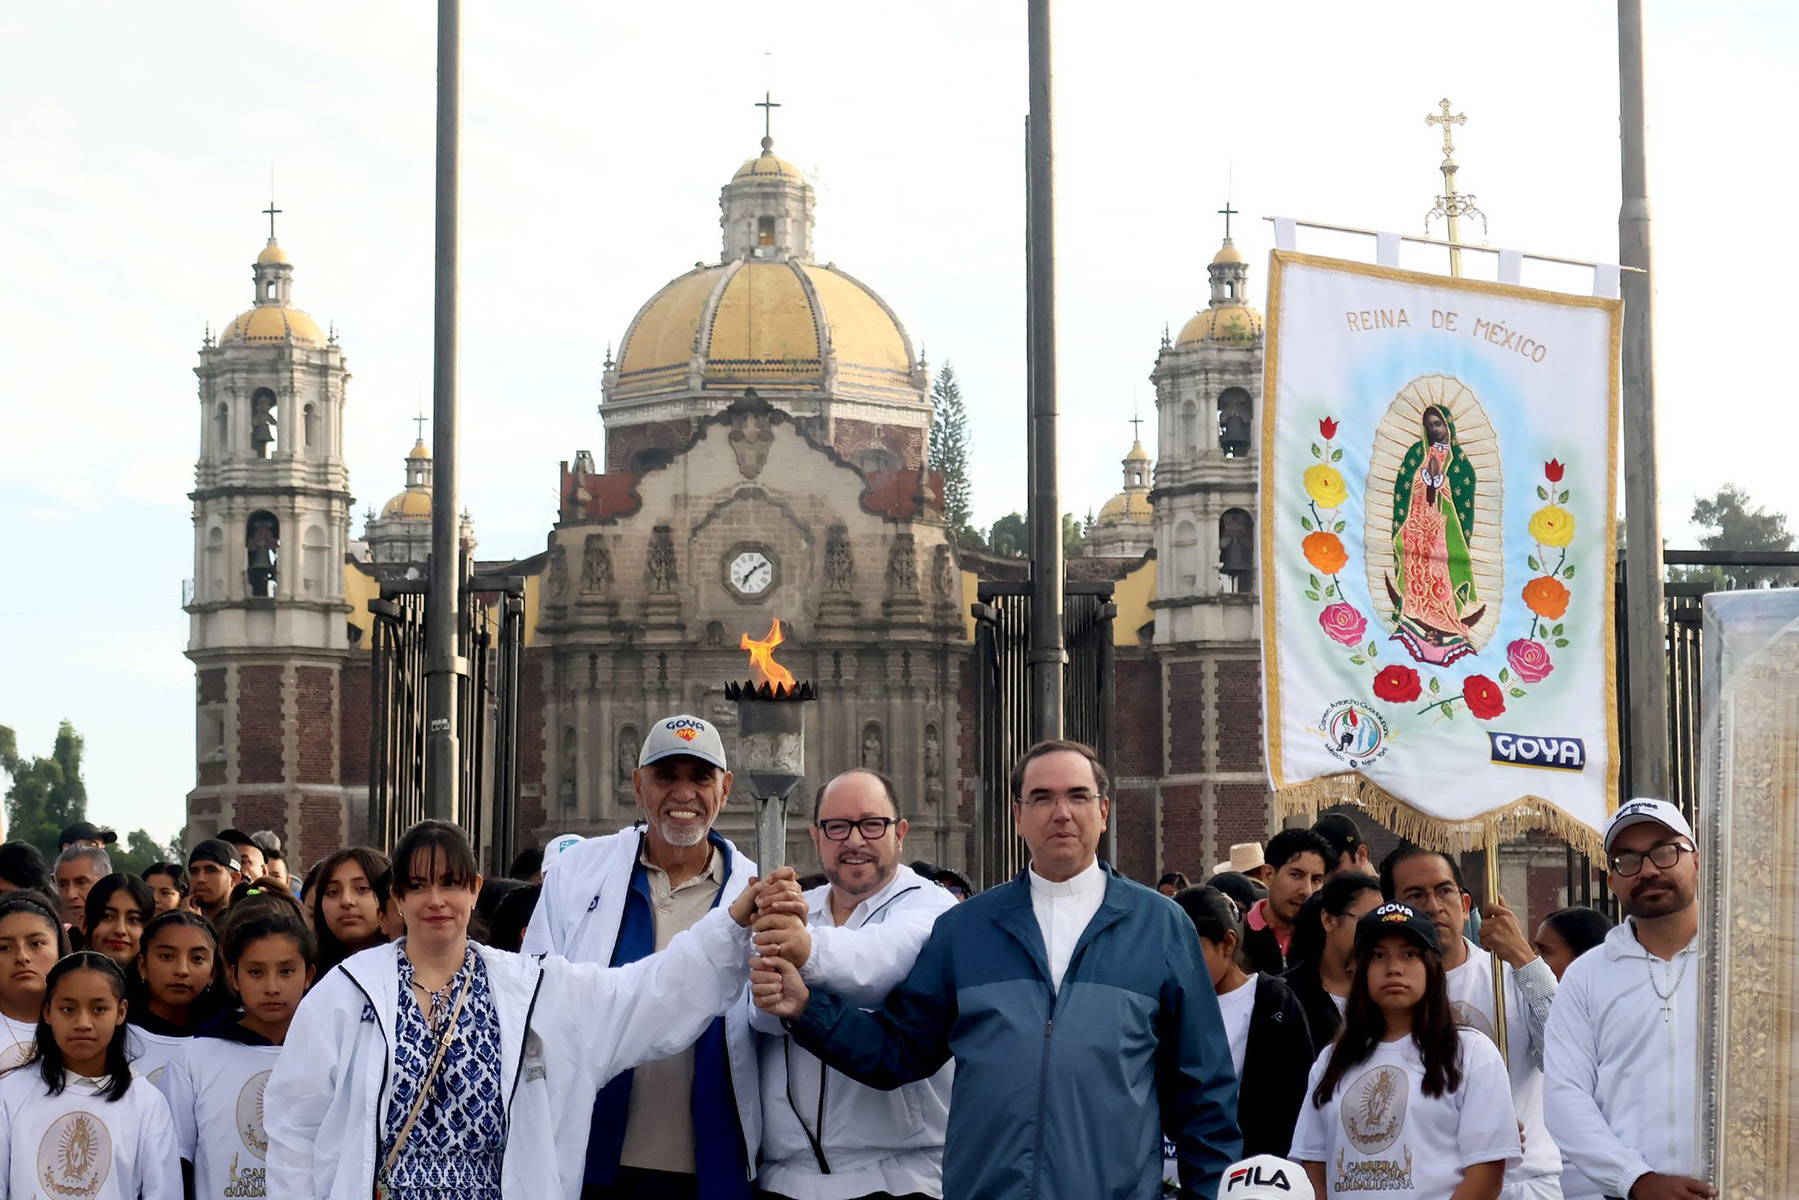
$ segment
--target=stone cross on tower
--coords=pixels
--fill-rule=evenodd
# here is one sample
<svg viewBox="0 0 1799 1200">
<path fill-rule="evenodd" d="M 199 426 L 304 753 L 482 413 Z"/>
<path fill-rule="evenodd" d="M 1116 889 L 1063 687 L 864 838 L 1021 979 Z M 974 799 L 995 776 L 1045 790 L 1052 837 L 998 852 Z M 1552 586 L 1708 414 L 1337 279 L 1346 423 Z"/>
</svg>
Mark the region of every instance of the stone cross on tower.
<svg viewBox="0 0 1799 1200">
<path fill-rule="evenodd" d="M 1221 215 L 1225 216 L 1225 241 L 1229 242 L 1231 237 L 1230 228 L 1230 220 L 1233 215 L 1240 215 L 1240 210 L 1236 210 L 1232 207 L 1229 199 L 1227 199 L 1226 208 L 1216 211 Z"/>
<path fill-rule="evenodd" d="M 757 102 L 752 106 L 764 108 L 765 118 L 765 133 L 763 141 L 765 150 L 772 145 L 772 108 L 781 106 L 780 102 L 772 102 L 771 93 L 765 91 L 765 97 L 763 101 Z"/>
<path fill-rule="evenodd" d="M 275 240 L 275 216 L 279 214 L 283 211 L 275 207 L 272 196 L 270 206 L 266 209 L 261 211 L 270 216 L 270 232 L 269 237 L 271 242 Z"/>
</svg>

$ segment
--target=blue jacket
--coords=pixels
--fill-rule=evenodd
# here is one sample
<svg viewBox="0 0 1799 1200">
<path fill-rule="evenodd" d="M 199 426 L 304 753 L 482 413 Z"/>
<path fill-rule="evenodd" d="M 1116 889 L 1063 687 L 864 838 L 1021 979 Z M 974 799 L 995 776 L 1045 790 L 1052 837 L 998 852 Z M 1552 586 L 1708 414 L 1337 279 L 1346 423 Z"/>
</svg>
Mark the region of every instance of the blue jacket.
<svg viewBox="0 0 1799 1200">
<path fill-rule="evenodd" d="M 1236 1079 L 1217 1004 L 1189 919 L 1167 898 L 1122 877 L 1108 865 L 1105 899 L 1075 947 L 1059 993 L 1053 987 L 1025 873 L 942 914 L 908 977 L 880 1009 L 862 1010 L 825 991 L 814 990 L 805 1013 L 788 1023 L 795 1040 L 844 1074 L 879 1089 L 927 1078 L 953 1056 L 956 1066 L 944 1160 L 944 1196 L 958 1200 L 1146 1200 L 1161 1195 L 1163 1132 L 1177 1146 L 1183 1197 L 1210 1199 L 1242 1146 L 1236 1120 Z"/>
</svg>

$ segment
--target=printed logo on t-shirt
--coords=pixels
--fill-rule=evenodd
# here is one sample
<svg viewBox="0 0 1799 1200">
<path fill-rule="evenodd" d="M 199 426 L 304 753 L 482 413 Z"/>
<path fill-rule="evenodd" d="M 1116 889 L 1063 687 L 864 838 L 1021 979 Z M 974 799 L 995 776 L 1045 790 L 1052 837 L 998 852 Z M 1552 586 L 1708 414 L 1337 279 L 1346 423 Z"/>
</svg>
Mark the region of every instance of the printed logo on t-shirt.
<svg viewBox="0 0 1799 1200">
<path fill-rule="evenodd" d="M 250 1077 L 241 1089 L 236 1105 L 236 1126 L 243 1144 L 259 1161 L 265 1159 L 268 1145 L 264 1124 L 263 1102 L 265 1089 L 273 1071 L 265 1070 Z"/>
<path fill-rule="evenodd" d="M 1497 1045 L 1497 1040 L 1493 1026 L 1484 1013 L 1470 1003 L 1463 1001 L 1452 1001 L 1452 1008 L 1457 1024 L 1473 1029 L 1483 1034 Z"/>
<path fill-rule="evenodd" d="M 0 1046 L 0 1071 L 7 1071 L 24 1063 L 31 1055 L 35 1042 L 27 1041 Z"/>
<path fill-rule="evenodd" d="M 547 1072 L 544 1057 L 544 1046 L 541 1038 L 534 1030 L 526 1033 L 523 1044 L 524 1079 L 528 1082 L 545 1079 Z"/>
<path fill-rule="evenodd" d="M 1410 1192 L 1414 1190 L 1412 1149 L 1408 1146 L 1404 1148 L 1403 1159 L 1371 1159 L 1356 1161 L 1347 1161 L 1343 1150 L 1339 1148 L 1336 1161 L 1337 1175 L 1331 1194 L 1367 1191 L 1395 1191 Z"/>
<path fill-rule="evenodd" d="M 46 1132 L 38 1150 L 38 1177 L 49 1192 L 58 1197 L 83 1198 L 97 1195 L 109 1176 L 112 1163 L 111 1135 L 104 1123 L 92 1114 L 78 1110 L 64 1114 L 52 1123 Z"/>
<path fill-rule="evenodd" d="M 1344 1092 L 1339 1106 L 1342 1124 L 1349 1141 L 1361 1153 L 1369 1155 L 1380 1153 L 1392 1145 L 1403 1130 L 1410 1089 L 1407 1073 L 1399 1067 L 1383 1064 L 1363 1073 Z"/>
</svg>

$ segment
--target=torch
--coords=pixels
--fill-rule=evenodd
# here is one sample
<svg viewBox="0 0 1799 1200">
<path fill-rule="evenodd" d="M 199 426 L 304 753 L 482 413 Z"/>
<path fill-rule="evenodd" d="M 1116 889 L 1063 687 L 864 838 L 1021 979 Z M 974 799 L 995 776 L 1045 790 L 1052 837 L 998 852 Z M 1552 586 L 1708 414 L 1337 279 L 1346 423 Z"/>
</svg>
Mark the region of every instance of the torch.
<svg viewBox="0 0 1799 1200">
<path fill-rule="evenodd" d="M 760 684 L 753 680 L 726 683 L 725 697 L 737 703 L 738 716 L 737 777 L 747 784 L 756 803 L 756 858 L 762 874 L 786 863 L 786 822 L 789 797 L 804 775 L 804 704 L 816 698 L 812 683 L 798 684 L 791 672 L 773 659 L 773 652 L 784 640 L 778 618 L 765 639 L 755 640 L 743 633 L 739 646 L 750 653 L 752 666 L 762 678 Z"/>
</svg>

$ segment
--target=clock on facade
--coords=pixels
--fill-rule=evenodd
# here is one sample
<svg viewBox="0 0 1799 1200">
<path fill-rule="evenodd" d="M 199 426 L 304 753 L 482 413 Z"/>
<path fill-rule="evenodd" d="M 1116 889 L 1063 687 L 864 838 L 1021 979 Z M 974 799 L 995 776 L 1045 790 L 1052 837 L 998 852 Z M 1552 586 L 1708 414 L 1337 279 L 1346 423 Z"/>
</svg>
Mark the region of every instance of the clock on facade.
<svg viewBox="0 0 1799 1200">
<path fill-rule="evenodd" d="M 768 551 L 757 546 L 742 546 L 727 555 L 724 565 L 725 582 L 728 589 L 741 598 L 750 599 L 759 598 L 770 590 L 777 582 L 777 565 Z"/>
</svg>

